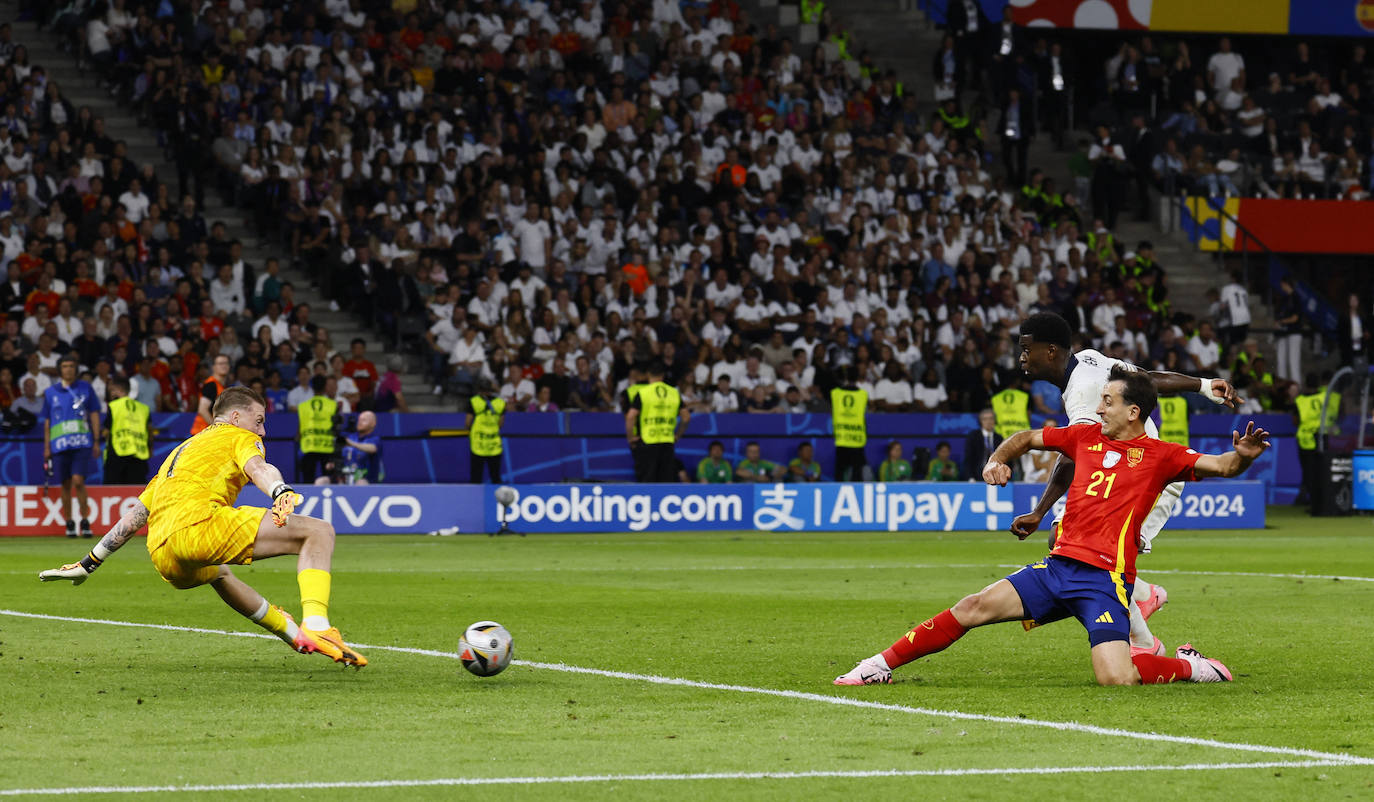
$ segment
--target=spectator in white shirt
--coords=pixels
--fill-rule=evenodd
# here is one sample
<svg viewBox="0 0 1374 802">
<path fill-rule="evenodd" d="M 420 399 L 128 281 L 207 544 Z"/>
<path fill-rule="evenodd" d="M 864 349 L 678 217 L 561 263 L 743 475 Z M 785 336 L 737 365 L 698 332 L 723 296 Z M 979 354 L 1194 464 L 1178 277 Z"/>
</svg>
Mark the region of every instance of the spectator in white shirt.
<svg viewBox="0 0 1374 802">
<path fill-rule="evenodd" d="M 917 411 L 926 412 L 942 411 L 948 400 L 948 394 L 941 382 L 934 367 L 928 367 L 925 371 L 921 381 L 913 387 L 913 396 Z"/>
<path fill-rule="evenodd" d="M 901 364 L 894 358 L 886 364 L 883 378 L 875 385 L 873 400 L 876 410 L 882 412 L 909 412 L 914 410 L 914 398 L 912 385 L 906 381 Z"/>
<path fill-rule="evenodd" d="M 521 262 L 529 265 L 538 273 L 544 273 L 551 259 L 552 243 L 552 232 L 547 221 L 540 218 L 540 206 L 532 201 L 526 208 L 524 217 L 516 222 L 511 232 L 518 244 L 517 251 Z"/>
<path fill-rule="evenodd" d="M 136 179 L 131 180 L 127 191 L 120 195 L 118 202 L 124 207 L 127 220 L 137 226 L 147 214 L 151 202 L 147 195 L 142 192 L 140 180 Z"/>
<path fill-rule="evenodd" d="M 704 341 L 717 348 L 723 347 L 728 340 L 732 332 L 731 327 L 726 322 L 726 309 L 721 308 L 713 310 L 711 320 L 701 329 L 701 336 Z"/>
<path fill-rule="evenodd" d="M 717 381 L 717 388 L 711 395 L 711 412 L 738 412 L 740 407 L 738 396 L 731 388 L 731 377 L 727 374 L 722 374 Z"/>
<path fill-rule="evenodd" d="M 1221 352 L 1221 345 L 1214 337 L 1212 323 L 1204 321 L 1199 326 L 1198 334 L 1191 338 L 1188 345 L 1188 352 L 1194 363 L 1195 370 L 1200 373 L 1211 373 L 1216 371 L 1220 360 Z"/>
<path fill-rule="evenodd" d="M 1229 37 L 1222 37 L 1219 42 L 1219 52 L 1212 55 L 1208 62 L 1207 69 L 1209 84 L 1215 95 L 1219 95 L 1231 88 L 1233 79 L 1240 78 L 1243 86 L 1245 77 L 1245 65 L 1244 60 L 1239 54 L 1232 52 Z"/>
<path fill-rule="evenodd" d="M 1116 318 L 1125 314 L 1125 310 L 1118 302 L 1115 288 L 1109 287 L 1104 290 L 1103 301 L 1093 310 L 1092 321 L 1095 337 L 1101 338 L 1114 328 Z"/>
<path fill-rule="evenodd" d="M 245 302 L 241 283 L 233 280 L 233 273 L 232 266 L 228 264 L 222 264 L 219 269 L 216 278 L 211 284 L 209 294 L 213 305 L 217 313 L 225 319 L 241 317 L 245 309 Z"/>
<path fill-rule="evenodd" d="M 517 366 L 512 366 L 509 371 L 508 378 L 499 390 L 499 395 L 513 411 L 523 411 L 534 398 L 536 391 L 534 383 L 523 375 L 521 368 Z"/>
<path fill-rule="evenodd" d="M 1222 337 L 1227 345 L 1239 345 L 1247 339 L 1251 318 L 1248 292 L 1244 285 L 1243 274 L 1238 270 L 1231 273 L 1231 282 L 1223 287 L 1220 292 L 1220 301 L 1226 316 L 1227 325 L 1222 329 Z"/>
<path fill-rule="evenodd" d="M 269 301 L 266 307 L 265 314 L 254 322 L 250 328 L 255 339 L 259 336 L 260 330 L 264 327 L 268 328 L 271 333 L 273 347 L 290 340 L 289 323 L 281 313 L 280 304 L 276 301 Z"/>
</svg>

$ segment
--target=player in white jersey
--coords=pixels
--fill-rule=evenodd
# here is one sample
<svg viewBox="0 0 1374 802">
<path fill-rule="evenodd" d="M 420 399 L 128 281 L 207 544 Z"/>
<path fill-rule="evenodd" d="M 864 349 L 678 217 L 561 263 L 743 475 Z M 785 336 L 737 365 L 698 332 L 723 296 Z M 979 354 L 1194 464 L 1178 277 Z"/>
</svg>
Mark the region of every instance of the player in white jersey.
<svg viewBox="0 0 1374 802">
<path fill-rule="evenodd" d="M 1049 381 L 1061 389 L 1068 423 L 1101 422 L 1096 410 L 1111 369 L 1118 364 L 1136 371 L 1136 366 L 1089 349 L 1071 353 L 1071 330 L 1066 320 L 1052 313 L 1038 313 L 1023 321 L 1020 328 L 1020 363 L 1029 379 Z M 1163 588 L 1137 577 L 1130 604 L 1132 652 L 1163 653 L 1163 643 L 1147 628 L 1146 619 L 1168 600 Z M 1198 392 L 1216 403 L 1236 407 L 1240 401 L 1231 385 L 1223 379 L 1198 378 L 1167 371 L 1148 371 L 1149 375 L 1160 395 Z M 1061 456 L 1035 509 L 1014 519 L 1011 531 L 1022 539 L 1035 532 L 1041 521 L 1068 489 L 1074 474 L 1074 462 Z M 1167 486 L 1141 526 L 1138 546 L 1140 553 L 1149 553 L 1152 542 L 1172 513 L 1185 484 L 1178 481 Z M 1145 423 L 1146 435 L 1158 439 L 1157 426 L 1149 419 Z"/>
</svg>

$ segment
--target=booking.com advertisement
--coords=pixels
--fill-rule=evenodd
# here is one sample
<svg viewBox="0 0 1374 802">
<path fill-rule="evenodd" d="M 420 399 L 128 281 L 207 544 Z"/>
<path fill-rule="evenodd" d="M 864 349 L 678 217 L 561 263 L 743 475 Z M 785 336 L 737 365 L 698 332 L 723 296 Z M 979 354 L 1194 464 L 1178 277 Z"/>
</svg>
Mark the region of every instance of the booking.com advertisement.
<svg viewBox="0 0 1374 802">
<path fill-rule="evenodd" d="M 517 497 L 504 512 L 511 529 L 523 532 L 639 532 L 707 530 L 815 531 L 885 530 L 890 531 L 995 531 L 1009 528 L 1013 516 L 1032 509 L 1044 487 L 1039 485 L 1010 485 L 1004 488 L 972 483 L 847 483 L 779 484 L 746 485 L 512 485 Z M 1192 529 L 1262 528 L 1265 524 L 1264 484 L 1254 481 L 1194 483 L 1187 485 L 1174 511 L 1170 526 Z M 487 532 L 499 527 L 501 506 L 494 498 L 494 486 L 488 486 L 485 499 Z"/>
</svg>

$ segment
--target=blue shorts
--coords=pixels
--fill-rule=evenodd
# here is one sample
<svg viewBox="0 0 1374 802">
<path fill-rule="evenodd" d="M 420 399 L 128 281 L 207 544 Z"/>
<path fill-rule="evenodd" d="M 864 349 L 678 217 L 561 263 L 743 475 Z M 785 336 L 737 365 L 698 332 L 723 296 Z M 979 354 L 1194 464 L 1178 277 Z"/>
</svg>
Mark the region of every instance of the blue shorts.
<svg viewBox="0 0 1374 802">
<path fill-rule="evenodd" d="M 1073 616 L 1088 630 L 1090 645 L 1113 641 L 1129 639 L 1129 616 L 1127 608 L 1133 584 L 1124 582 L 1121 575 L 1063 557 L 1050 556 L 1040 562 L 1025 566 L 1007 577 L 1021 598 L 1026 616 L 1038 624 L 1046 624 Z"/>
<path fill-rule="evenodd" d="M 51 457 L 54 479 L 60 482 L 64 482 L 76 475 L 84 479 L 89 473 L 91 447 L 82 447 L 53 453 Z"/>
</svg>

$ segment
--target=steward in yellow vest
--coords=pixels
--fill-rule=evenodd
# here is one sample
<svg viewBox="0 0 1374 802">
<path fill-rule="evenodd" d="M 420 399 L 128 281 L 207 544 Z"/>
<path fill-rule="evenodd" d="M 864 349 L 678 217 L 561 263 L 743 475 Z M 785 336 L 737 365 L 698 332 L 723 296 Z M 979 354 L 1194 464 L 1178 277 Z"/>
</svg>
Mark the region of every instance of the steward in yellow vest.
<svg viewBox="0 0 1374 802">
<path fill-rule="evenodd" d="M 318 477 L 330 475 L 336 448 L 336 425 L 337 403 L 325 394 L 327 378 L 316 375 L 311 380 L 311 386 L 314 396 L 297 406 L 298 422 L 298 440 L 301 452 L 298 472 L 300 482 L 313 483 Z"/>
<path fill-rule="evenodd" d="M 626 435 L 634 455 L 636 482 L 677 482 L 679 471 L 675 451 L 675 443 L 690 419 L 690 413 L 682 407 L 680 394 L 676 388 L 664 382 L 665 368 L 661 362 L 655 362 L 648 370 L 648 383 L 640 386 L 633 394 L 630 408 L 625 417 Z"/>
<path fill-rule="evenodd" d="M 1190 445 L 1189 421 L 1189 414 L 1186 400 L 1180 397 L 1159 397 L 1158 402 L 1160 413 L 1160 440 L 1178 444 L 1186 447 Z"/>
<path fill-rule="evenodd" d="M 1018 387 L 1010 387 L 992 396 L 991 403 L 996 419 L 995 432 L 1004 439 L 1017 432 L 1030 429 L 1029 405 L 1030 397 L 1028 393 Z"/>
<path fill-rule="evenodd" d="M 836 481 L 862 481 L 866 462 L 864 449 L 867 441 L 866 414 L 868 403 L 867 392 L 857 387 L 857 377 L 853 366 L 848 366 L 844 369 L 843 384 L 831 390 L 830 396 L 836 457 L 835 474 Z"/>
<path fill-rule="evenodd" d="M 144 485 L 148 480 L 149 445 L 151 440 L 150 411 L 147 405 L 129 396 L 129 381 L 123 377 L 113 377 L 109 383 L 110 400 L 106 439 L 109 451 L 106 455 L 104 470 L 104 482 L 108 485 Z"/>
<path fill-rule="evenodd" d="M 469 430 L 470 452 L 470 482 L 475 483 L 483 482 L 484 469 L 491 482 L 497 484 L 501 482 L 501 460 L 503 448 L 500 430 L 507 404 L 503 399 L 489 397 L 493 394 L 490 382 L 483 382 L 479 387 L 479 393 L 470 399 L 471 409 L 465 420 Z"/>
<path fill-rule="evenodd" d="M 1308 500 L 1315 508 L 1321 476 L 1321 461 L 1317 447 L 1317 436 L 1322 424 L 1322 411 L 1325 395 L 1324 389 L 1319 389 L 1317 374 L 1309 374 L 1306 378 L 1306 391 L 1295 399 L 1297 423 L 1297 441 L 1299 449 L 1299 459 L 1303 474 L 1302 486 Z M 1330 400 L 1335 403 L 1334 397 Z"/>
</svg>

